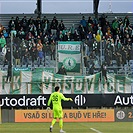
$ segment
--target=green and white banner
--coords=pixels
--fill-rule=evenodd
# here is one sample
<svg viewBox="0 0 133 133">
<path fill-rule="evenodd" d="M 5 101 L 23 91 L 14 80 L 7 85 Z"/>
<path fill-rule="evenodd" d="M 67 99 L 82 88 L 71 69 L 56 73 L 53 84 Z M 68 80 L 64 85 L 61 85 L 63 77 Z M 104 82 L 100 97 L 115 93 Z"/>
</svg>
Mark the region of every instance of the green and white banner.
<svg viewBox="0 0 133 133">
<path fill-rule="evenodd" d="M 68 73 L 69 72 L 80 72 L 81 57 L 81 54 L 69 54 L 59 53 L 59 60 L 58 65 L 59 69 L 63 64 L 64 66 Z"/>
<path fill-rule="evenodd" d="M 58 42 L 58 52 L 62 53 L 60 52 L 65 53 L 66 53 L 70 52 L 74 54 L 75 53 L 80 53 L 81 47 L 81 42 L 79 41 L 62 41 Z"/>
<path fill-rule="evenodd" d="M 58 42 L 58 58 L 59 56 L 58 68 L 60 68 L 63 64 L 64 66 L 68 73 L 69 72 L 80 72 L 81 56 L 81 51 L 80 53 L 81 46 L 81 42 L 73 42 L 70 41 L 66 42 Z"/>
<path fill-rule="evenodd" d="M 6 71 L 0 71 L 0 94 L 52 94 L 50 93 L 54 92 L 54 87 L 57 85 L 59 85 L 61 89 L 62 93 L 67 94 L 102 94 L 121 93 L 131 93 L 131 79 L 124 76 L 120 76 L 111 74 L 107 74 L 108 82 L 104 82 L 104 81 L 101 83 L 99 78 L 100 74 L 100 73 L 95 74 L 90 76 L 66 76 L 58 74 L 56 74 L 48 72 L 44 69 L 35 69 L 34 71 L 26 70 L 21 71 L 17 70 L 14 69 L 13 74 L 13 80 L 11 83 L 7 82 L 6 81 L 6 75 L 7 75 Z"/>
</svg>

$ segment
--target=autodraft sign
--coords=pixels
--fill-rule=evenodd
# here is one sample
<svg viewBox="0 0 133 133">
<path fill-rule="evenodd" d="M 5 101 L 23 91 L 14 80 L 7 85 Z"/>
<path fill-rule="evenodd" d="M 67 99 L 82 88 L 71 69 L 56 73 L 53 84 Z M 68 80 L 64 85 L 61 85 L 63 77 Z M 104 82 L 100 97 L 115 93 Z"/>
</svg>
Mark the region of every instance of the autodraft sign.
<svg viewBox="0 0 133 133">
<path fill-rule="evenodd" d="M 63 65 L 67 71 L 68 72 L 80 72 L 81 55 L 81 50 L 80 52 L 81 46 L 81 42 L 77 42 L 70 41 L 66 42 L 58 42 L 58 58 L 59 56 L 58 68 L 59 68 Z"/>
</svg>

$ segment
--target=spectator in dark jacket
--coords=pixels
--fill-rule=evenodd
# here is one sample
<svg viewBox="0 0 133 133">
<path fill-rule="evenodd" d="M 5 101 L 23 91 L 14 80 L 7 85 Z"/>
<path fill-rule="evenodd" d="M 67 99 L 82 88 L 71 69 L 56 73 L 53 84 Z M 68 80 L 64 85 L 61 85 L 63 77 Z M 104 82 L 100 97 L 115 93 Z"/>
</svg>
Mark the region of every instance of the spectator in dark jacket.
<svg viewBox="0 0 133 133">
<path fill-rule="evenodd" d="M 65 26 L 62 19 L 61 22 L 60 22 L 58 27 L 59 31 L 63 31 L 65 28 Z"/>
<path fill-rule="evenodd" d="M 11 54 L 10 49 L 8 49 L 6 55 L 5 54 L 5 58 L 3 66 L 4 68 L 6 64 L 10 64 L 11 60 Z"/>
<path fill-rule="evenodd" d="M 12 67 L 11 62 L 8 66 L 7 75 L 6 81 L 7 83 L 9 78 L 9 82 L 11 82 L 12 74 Z"/>
<path fill-rule="evenodd" d="M 106 81 L 107 83 L 107 70 L 106 63 L 103 63 L 101 66 L 101 70 L 100 68 L 101 73 L 100 77 L 100 81 L 101 81 L 103 77 Z"/>
<path fill-rule="evenodd" d="M 93 62 L 89 70 L 89 74 L 92 75 L 94 74 L 95 66 L 95 64 Z"/>
<path fill-rule="evenodd" d="M 30 53 L 32 62 L 32 68 L 34 65 L 34 63 L 37 58 L 37 47 L 35 43 L 33 43 L 32 46 L 31 51 L 31 55 Z"/>
<path fill-rule="evenodd" d="M 51 28 L 51 32 L 52 34 L 56 35 L 57 30 L 58 26 L 58 21 L 55 16 L 54 16 L 53 20 L 52 20 L 50 28 Z"/>
<path fill-rule="evenodd" d="M 66 70 L 63 65 L 60 69 L 59 67 L 59 72 L 58 70 L 57 74 L 66 75 L 67 75 Z"/>
<path fill-rule="evenodd" d="M 29 61 L 29 57 L 30 55 L 28 49 L 26 48 L 23 54 L 23 61 L 25 66 L 26 64 L 26 67 L 28 67 Z M 23 64 L 23 63 L 22 62 L 22 64 Z"/>
<path fill-rule="evenodd" d="M 17 50 L 14 52 L 15 64 L 16 65 L 20 65 L 20 52 L 21 51 Z"/>
</svg>

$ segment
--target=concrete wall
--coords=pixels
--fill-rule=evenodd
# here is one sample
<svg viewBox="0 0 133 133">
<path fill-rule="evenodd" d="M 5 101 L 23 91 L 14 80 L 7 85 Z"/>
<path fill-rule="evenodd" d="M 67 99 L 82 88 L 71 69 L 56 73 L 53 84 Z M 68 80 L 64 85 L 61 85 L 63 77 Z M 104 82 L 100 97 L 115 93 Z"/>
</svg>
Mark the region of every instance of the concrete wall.
<svg viewBox="0 0 133 133">
<path fill-rule="evenodd" d="M 15 110 L 13 109 L 2 109 L 2 123 L 15 122 L 14 117 L 15 119 Z"/>
</svg>

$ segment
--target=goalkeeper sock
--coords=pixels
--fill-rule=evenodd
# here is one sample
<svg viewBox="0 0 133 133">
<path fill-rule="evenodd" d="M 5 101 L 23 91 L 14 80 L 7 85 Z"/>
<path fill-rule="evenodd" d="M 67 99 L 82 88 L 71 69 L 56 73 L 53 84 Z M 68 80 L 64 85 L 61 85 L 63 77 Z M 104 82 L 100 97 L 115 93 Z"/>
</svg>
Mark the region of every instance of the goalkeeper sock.
<svg viewBox="0 0 133 133">
<path fill-rule="evenodd" d="M 61 131 L 63 127 L 63 119 L 60 119 L 59 124 Z"/>
<path fill-rule="evenodd" d="M 56 122 L 56 119 L 54 119 L 53 118 L 51 127 L 53 127 Z"/>
</svg>

